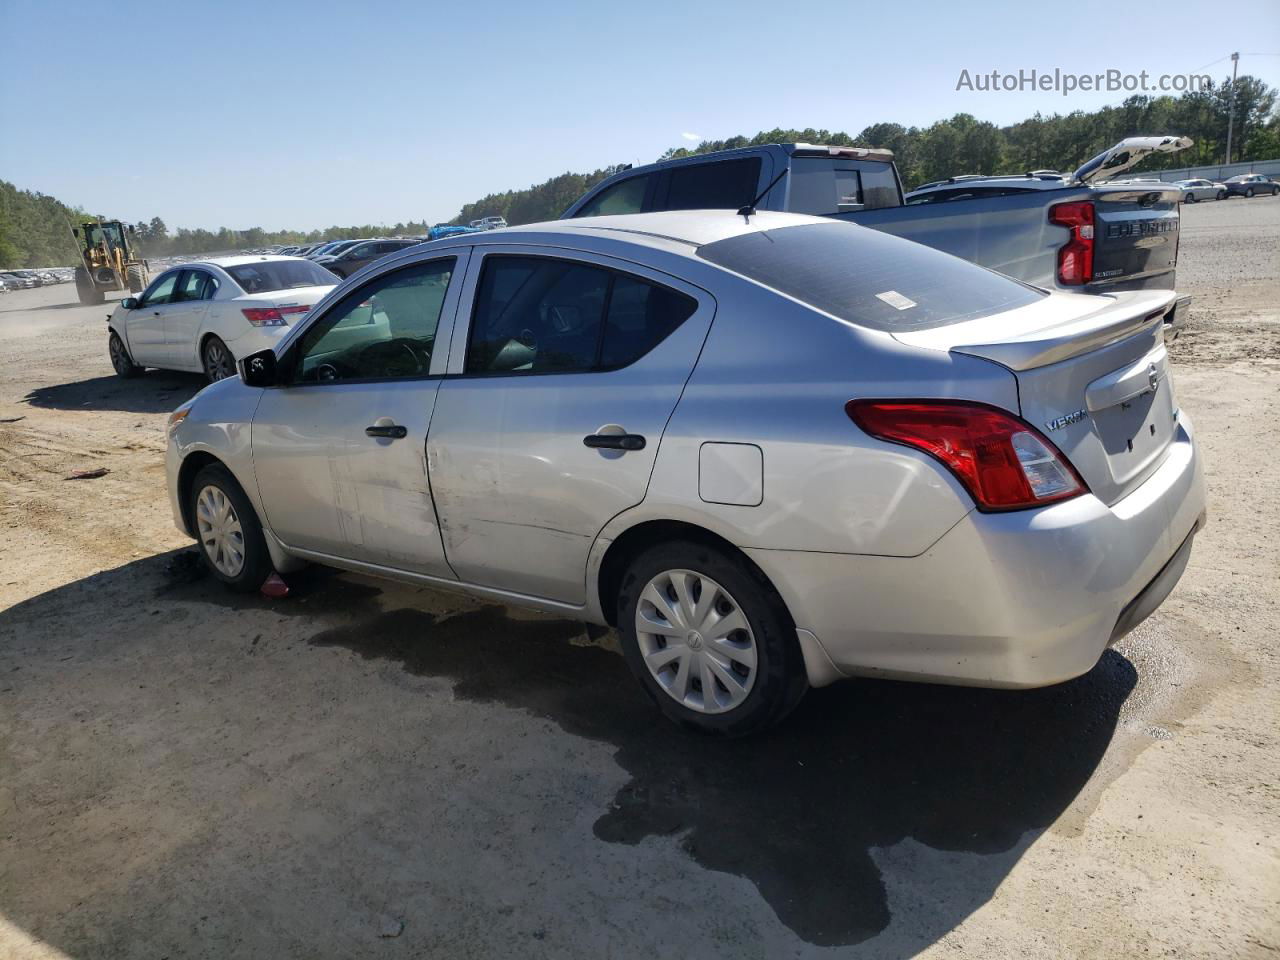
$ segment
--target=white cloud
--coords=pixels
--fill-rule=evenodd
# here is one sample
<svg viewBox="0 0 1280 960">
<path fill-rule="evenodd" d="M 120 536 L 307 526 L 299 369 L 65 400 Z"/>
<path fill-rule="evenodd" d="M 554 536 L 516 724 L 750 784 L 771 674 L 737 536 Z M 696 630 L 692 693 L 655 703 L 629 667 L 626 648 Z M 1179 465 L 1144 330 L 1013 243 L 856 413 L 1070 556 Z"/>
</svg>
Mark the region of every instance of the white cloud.
<svg viewBox="0 0 1280 960">
<path fill-rule="evenodd" d="M 698 133 L 684 132 L 681 135 L 683 139 L 692 142 L 701 142 L 703 138 Z"/>
</svg>

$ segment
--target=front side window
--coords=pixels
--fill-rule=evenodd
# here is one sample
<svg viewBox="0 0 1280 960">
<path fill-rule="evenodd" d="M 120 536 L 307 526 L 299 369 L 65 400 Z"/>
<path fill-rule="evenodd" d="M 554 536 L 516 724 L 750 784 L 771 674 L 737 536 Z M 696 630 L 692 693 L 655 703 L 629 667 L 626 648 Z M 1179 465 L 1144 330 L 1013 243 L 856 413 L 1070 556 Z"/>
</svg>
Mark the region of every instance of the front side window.
<svg viewBox="0 0 1280 960">
<path fill-rule="evenodd" d="M 632 214 L 642 212 L 647 188 L 653 175 L 641 175 L 618 182 L 604 190 L 585 204 L 573 217 L 580 217 Z"/>
<path fill-rule="evenodd" d="M 167 304 L 173 301 L 179 275 L 179 272 L 175 271 L 159 278 L 145 291 L 140 300 L 140 306 L 150 306 Z"/>
<path fill-rule="evenodd" d="M 451 258 L 412 266 L 378 278 L 345 297 L 302 334 L 299 341 L 293 379 L 299 383 L 362 380 L 388 380 L 420 377 L 428 375 L 440 316 L 456 260 Z"/>
<path fill-rule="evenodd" d="M 630 275 L 592 265 L 555 259 L 492 255 L 486 259 L 477 293 L 466 365 L 467 373 L 537 374 L 615 369 L 632 363 L 659 343 L 696 310 L 697 301 L 673 290 Z"/>
</svg>

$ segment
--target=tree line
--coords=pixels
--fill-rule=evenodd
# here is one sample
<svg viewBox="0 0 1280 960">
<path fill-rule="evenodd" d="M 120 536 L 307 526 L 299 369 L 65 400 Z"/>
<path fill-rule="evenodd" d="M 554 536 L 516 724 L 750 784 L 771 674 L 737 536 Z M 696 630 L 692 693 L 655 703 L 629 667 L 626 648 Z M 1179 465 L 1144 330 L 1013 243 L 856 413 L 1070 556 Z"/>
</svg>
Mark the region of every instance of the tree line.
<svg viewBox="0 0 1280 960">
<path fill-rule="evenodd" d="M 1151 171 L 1224 162 L 1229 111 L 1234 100 L 1233 161 L 1280 159 L 1280 114 L 1277 110 L 1277 91 L 1254 77 L 1248 75 L 1176 97 L 1131 96 L 1118 106 L 1034 117 L 1003 127 L 961 113 L 922 128 L 887 122 L 871 124 L 855 134 L 823 129 L 776 129 L 668 150 L 658 160 L 761 144 L 795 142 L 887 148 L 893 151 L 906 188 L 957 174 L 1017 173 L 1035 169 L 1069 171 L 1126 136 L 1175 134 L 1192 137 L 1195 146 L 1183 152 L 1148 157 L 1138 169 Z M 67 207 L 54 198 L 0 181 L 0 268 L 65 265 L 77 262 L 77 249 L 67 225 L 84 219 L 84 211 Z M 427 222 L 333 226 L 325 230 L 293 231 L 169 228 L 160 217 L 135 224 L 135 237 L 144 256 L 195 255 L 266 246 L 385 235 L 426 235 Z M 622 168 L 611 165 L 588 173 L 568 172 L 528 188 L 491 194 L 464 206 L 451 223 L 464 223 L 487 216 L 502 216 L 512 225 L 553 219 L 591 187 Z"/>
</svg>

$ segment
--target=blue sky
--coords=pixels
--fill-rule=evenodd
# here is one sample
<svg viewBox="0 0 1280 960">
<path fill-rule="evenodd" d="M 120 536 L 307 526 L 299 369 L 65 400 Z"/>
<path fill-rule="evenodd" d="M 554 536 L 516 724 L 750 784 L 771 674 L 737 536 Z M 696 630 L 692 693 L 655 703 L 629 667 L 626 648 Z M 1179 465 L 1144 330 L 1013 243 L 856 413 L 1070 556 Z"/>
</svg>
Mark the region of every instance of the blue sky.
<svg viewBox="0 0 1280 960">
<path fill-rule="evenodd" d="M 1230 52 L 1241 51 L 1241 69 L 1280 87 L 1280 1 L 1244 0 L 1223 8 L 1178 0 L 1124 14 L 1115 3 L 1079 2 L 1053 8 L 1007 3 L 738 2 L 343 2 L 126 3 L 106 6 L 62 0 L 0 0 L 0 177 L 106 215 L 135 220 L 158 215 L 175 226 L 298 228 L 411 219 L 444 220 L 487 192 L 527 186 L 564 171 L 651 160 L 689 134 L 715 139 L 777 126 L 857 131 L 877 120 L 923 125 L 963 110 L 997 123 L 1119 102 L 1125 94 L 956 92 L 960 72 L 1040 70 L 1182 73 L 1205 67 L 1217 79 L 1230 72 Z"/>
</svg>

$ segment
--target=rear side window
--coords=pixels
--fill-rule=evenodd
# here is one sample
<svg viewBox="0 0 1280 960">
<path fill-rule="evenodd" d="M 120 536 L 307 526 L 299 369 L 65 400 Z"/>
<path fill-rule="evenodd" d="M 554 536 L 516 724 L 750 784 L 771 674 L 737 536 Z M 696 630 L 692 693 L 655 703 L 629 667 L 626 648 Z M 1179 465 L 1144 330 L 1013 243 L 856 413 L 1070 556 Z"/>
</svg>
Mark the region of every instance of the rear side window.
<svg viewBox="0 0 1280 960">
<path fill-rule="evenodd" d="M 585 204 L 573 217 L 580 217 L 632 214 L 642 212 L 646 192 L 653 174 L 636 176 L 616 183 L 605 189 Z"/>
<path fill-rule="evenodd" d="M 486 258 L 477 294 L 466 366 L 466 373 L 509 374 L 561 373 L 614 369 L 633 363 L 659 343 L 695 311 L 698 303 L 683 294 L 632 276 L 585 263 L 547 258 L 493 256 Z"/>
<path fill-rule="evenodd" d="M 886 332 L 918 330 L 950 325 L 1027 305 L 1047 294 L 970 263 L 916 243 L 856 225 L 834 222 L 754 232 L 704 245 L 697 250 L 700 257 L 851 323 Z"/>
<path fill-rule="evenodd" d="M 758 192 L 761 164 L 759 156 L 740 159 L 675 166 L 669 169 L 665 197 L 659 199 L 657 210 L 710 209 L 738 209 L 750 203 Z"/>
</svg>

